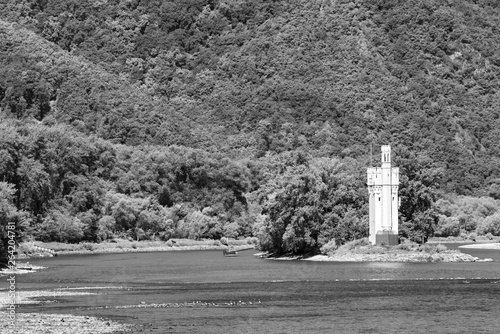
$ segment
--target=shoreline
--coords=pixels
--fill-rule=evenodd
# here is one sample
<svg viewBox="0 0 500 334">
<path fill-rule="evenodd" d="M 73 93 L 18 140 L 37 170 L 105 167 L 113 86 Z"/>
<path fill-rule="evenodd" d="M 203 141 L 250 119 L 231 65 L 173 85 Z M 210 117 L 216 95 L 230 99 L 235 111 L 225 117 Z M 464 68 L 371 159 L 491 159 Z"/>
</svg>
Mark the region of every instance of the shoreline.
<svg viewBox="0 0 500 334">
<path fill-rule="evenodd" d="M 87 255 L 110 254 L 149 252 L 168 252 L 191 251 L 222 251 L 229 246 L 209 244 L 205 241 L 196 241 L 190 240 L 191 245 L 167 245 L 143 247 L 134 247 L 135 243 L 128 247 L 106 247 L 89 250 L 85 249 L 81 249 L 54 251 L 49 248 L 46 244 L 39 242 L 37 244 L 42 244 L 47 247 L 36 246 L 36 252 L 29 254 L 18 254 L 16 257 L 17 266 L 14 270 L 7 268 L 0 269 L 0 277 L 7 275 L 19 275 L 38 272 L 36 271 L 48 268 L 29 264 L 28 259 L 45 258 L 49 258 L 61 255 Z M 246 243 L 244 244 L 229 245 L 237 251 L 255 249 L 255 245 Z M 51 251 L 49 252 L 39 251 L 44 248 Z"/>
<path fill-rule="evenodd" d="M 426 254 L 408 254 L 343 254 L 331 256 L 325 255 L 317 255 L 303 259 L 306 261 L 333 262 L 389 262 L 412 263 L 429 263 L 474 262 L 492 262 L 492 259 L 483 259 L 462 253 L 452 253 L 448 254 L 444 253 Z"/>
<path fill-rule="evenodd" d="M 159 242 L 141 241 L 137 242 L 125 240 L 119 240 L 116 242 L 90 243 L 75 244 L 53 243 L 45 243 L 41 242 L 21 244 L 17 259 L 23 260 L 33 258 L 52 257 L 62 255 L 81 255 L 104 254 L 137 253 L 135 252 L 154 252 L 187 251 L 223 250 L 229 247 L 233 248 L 237 251 L 255 249 L 255 244 L 251 243 L 247 240 L 233 240 L 229 242 L 229 246 L 223 244 L 218 241 L 210 240 L 199 241 L 186 239 L 173 239 L 173 241 Z"/>
<path fill-rule="evenodd" d="M 222 246 L 213 246 L 199 245 L 197 246 L 166 246 L 154 247 L 132 248 L 112 248 L 93 250 L 69 250 L 56 252 L 56 256 L 61 255 L 80 255 L 103 254 L 115 254 L 126 253 L 149 252 L 191 251 L 219 250 L 222 251 L 228 247 Z M 253 246 L 233 246 L 238 251 L 246 250 L 256 248 Z"/>
<path fill-rule="evenodd" d="M 458 248 L 471 249 L 481 249 L 496 250 L 500 250 L 500 243 L 480 243 L 478 244 L 471 244 L 459 246 Z"/>
<path fill-rule="evenodd" d="M 300 260 L 304 261 L 321 262 L 389 262 L 412 263 L 421 263 L 430 262 L 434 263 L 463 262 L 492 262 L 492 259 L 481 259 L 465 253 L 436 253 L 432 254 L 428 253 L 384 253 L 368 254 L 358 253 L 338 254 L 328 255 L 320 254 L 307 257 L 301 256 L 286 256 L 274 257 L 271 255 L 264 253 L 258 253 L 254 255 L 270 260 L 283 261 Z"/>
<path fill-rule="evenodd" d="M 394 262 L 417 263 L 430 262 L 434 263 L 445 262 L 493 262 L 494 260 L 490 258 L 480 258 L 460 251 L 459 249 L 453 250 L 448 249 L 445 245 L 439 243 L 435 243 L 420 245 L 413 242 L 406 242 L 393 246 L 388 247 L 377 245 L 372 245 L 367 238 L 363 238 L 349 242 L 337 248 L 323 249 L 322 254 L 311 254 L 301 255 L 285 254 L 281 256 L 267 252 L 263 252 L 255 254 L 258 257 L 275 260 L 297 260 L 327 262 Z M 500 249 L 500 243 L 481 243 L 472 245 L 464 245 L 458 248 L 494 249 Z"/>
</svg>

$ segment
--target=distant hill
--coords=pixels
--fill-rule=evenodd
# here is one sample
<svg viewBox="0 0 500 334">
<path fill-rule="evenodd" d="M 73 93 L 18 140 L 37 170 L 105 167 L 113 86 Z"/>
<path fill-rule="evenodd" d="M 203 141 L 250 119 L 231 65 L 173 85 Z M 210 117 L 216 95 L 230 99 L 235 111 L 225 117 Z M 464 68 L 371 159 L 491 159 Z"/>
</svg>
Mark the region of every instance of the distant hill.
<svg viewBox="0 0 500 334">
<path fill-rule="evenodd" d="M 28 112 L 39 120 L 50 115 L 85 132 L 118 142 L 136 145 L 140 143 L 175 144 L 261 155 L 268 151 L 278 152 L 303 148 L 321 155 L 366 156 L 370 142 L 390 143 L 429 157 L 448 170 L 442 184 L 447 191 L 482 194 L 499 175 L 498 166 L 500 151 L 499 108 L 500 35 L 498 31 L 500 10 L 496 1 L 456 1 L 449 3 L 428 0 L 409 3 L 402 1 L 230 1 L 181 0 L 168 2 L 136 1 L 27 1 L 22 9 L 9 0 L 2 7 L 2 57 L 3 69 L 0 93 L 2 109 L 20 118 Z"/>
</svg>

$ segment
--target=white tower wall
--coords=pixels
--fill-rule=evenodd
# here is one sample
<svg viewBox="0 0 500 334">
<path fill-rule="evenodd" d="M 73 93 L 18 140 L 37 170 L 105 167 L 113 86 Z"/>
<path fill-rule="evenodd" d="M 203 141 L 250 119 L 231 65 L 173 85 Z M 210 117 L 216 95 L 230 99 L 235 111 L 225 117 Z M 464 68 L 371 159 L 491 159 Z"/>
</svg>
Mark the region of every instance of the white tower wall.
<svg viewBox="0 0 500 334">
<path fill-rule="evenodd" d="M 398 232 L 398 198 L 399 174 L 399 168 L 395 168 L 391 166 L 391 151 L 390 146 L 382 146 L 381 151 L 381 160 L 382 166 L 379 168 L 372 167 L 367 169 L 367 182 L 369 193 L 369 222 L 370 232 L 369 239 L 372 244 L 376 243 L 376 237 L 377 233 L 382 232 L 389 234 L 393 234 L 397 236 Z"/>
</svg>

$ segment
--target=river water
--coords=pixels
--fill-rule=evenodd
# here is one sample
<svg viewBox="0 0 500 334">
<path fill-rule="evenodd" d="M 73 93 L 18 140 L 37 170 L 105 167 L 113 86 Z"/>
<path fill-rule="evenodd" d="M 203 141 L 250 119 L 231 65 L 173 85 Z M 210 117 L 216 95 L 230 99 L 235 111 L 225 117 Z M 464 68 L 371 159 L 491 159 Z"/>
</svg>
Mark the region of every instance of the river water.
<svg viewBox="0 0 500 334">
<path fill-rule="evenodd" d="M 472 263 L 349 263 L 263 260 L 252 255 L 257 251 L 241 251 L 238 257 L 223 257 L 221 251 L 191 251 L 61 256 L 48 259 L 32 259 L 30 263 L 50 267 L 37 273 L 17 276 L 17 290 L 64 289 L 92 292 L 96 295 L 40 298 L 46 303 L 38 305 L 22 305 L 18 312 L 63 313 L 96 316 L 134 324 L 133 333 L 402 333 L 500 333 L 500 261 Z M 499 251 L 482 251 L 482 256 L 500 260 Z"/>
</svg>

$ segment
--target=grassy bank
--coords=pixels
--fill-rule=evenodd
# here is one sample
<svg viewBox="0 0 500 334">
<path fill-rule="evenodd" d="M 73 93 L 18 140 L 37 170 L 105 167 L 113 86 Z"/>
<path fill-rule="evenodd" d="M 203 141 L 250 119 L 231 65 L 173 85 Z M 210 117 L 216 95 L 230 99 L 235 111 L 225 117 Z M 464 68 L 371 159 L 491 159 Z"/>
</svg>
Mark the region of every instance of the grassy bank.
<svg viewBox="0 0 500 334">
<path fill-rule="evenodd" d="M 23 258 L 53 256 L 51 250 L 57 255 L 82 254 L 112 253 L 135 252 L 171 251 L 192 250 L 222 250 L 228 247 L 218 240 L 201 240 L 179 239 L 171 239 L 167 241 L 135 241 L 124 239 L 114 239 L 100 243 L 86 243 L 71 244 L 55 242 L 46 243 L 37 241 L 21 243 L 18 248 L 18 257 Z M 234 240 L 230 239 L 226 242 L 231 246 L 238 250 L 255 248 L 256 238 L 247 238 L 242 240 Z"/>
</svg>

